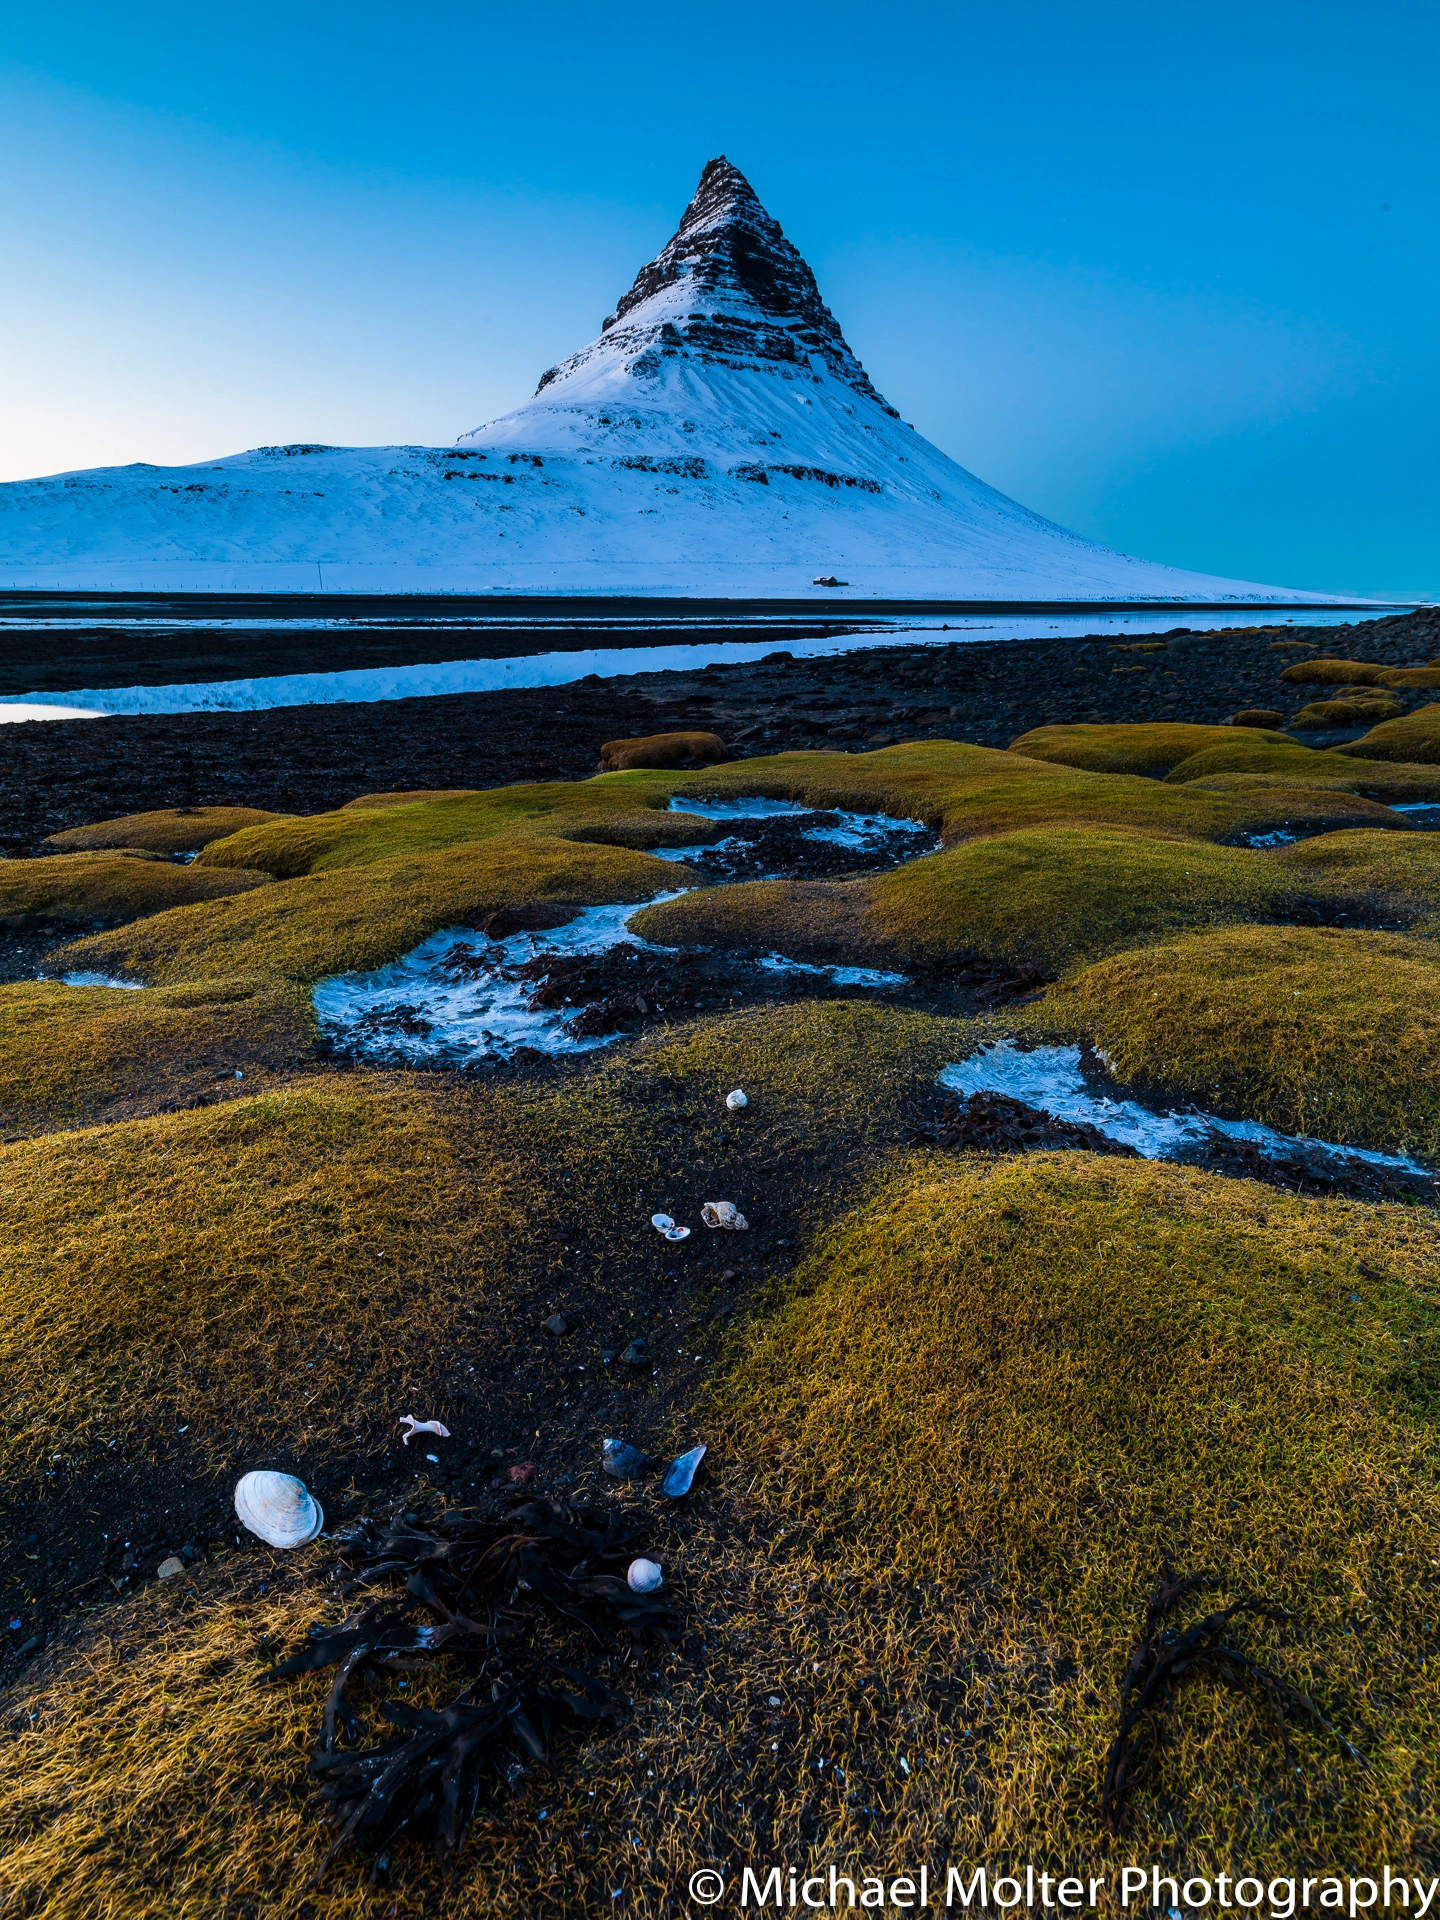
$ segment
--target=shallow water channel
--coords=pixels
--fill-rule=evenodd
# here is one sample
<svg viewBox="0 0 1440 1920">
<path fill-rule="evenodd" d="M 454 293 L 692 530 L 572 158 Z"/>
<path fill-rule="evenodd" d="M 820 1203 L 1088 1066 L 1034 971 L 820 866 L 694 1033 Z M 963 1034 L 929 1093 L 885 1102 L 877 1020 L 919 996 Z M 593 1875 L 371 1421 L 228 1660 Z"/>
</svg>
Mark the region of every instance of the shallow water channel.
<svg viewBox="0 0 1440 1920">
<path fill-rule="evenodd" d="M 958 1094 L 997 1093 L 1070 1123 L 1089 1126 L 1147 1159 L 1202 1159 L 1214 1147 L 1238 1146 L 1273 1162 L 1286 1162 L 1330 1180 L 1349 1163 L 1429 1180 L 1428 1170 L 1412 1158 L 1283 1134 L 1256 1122 L 1228 1120 L 1197 1109 L 1162 1111 L 1104 1088 L 1103 1073 L 1088 1069 L 1079 1045 L 1021 1048 L 1010 1040 L 1000 1040 L 941 1072 L 939 1083 Z"/>
<path fill-rule="evenodd" d="M 401 959 L 373 972 L 333 977 L 314 988 L 314 1002 L 323 1035 L 334 1052 L 376 1063 L 464 1068 L 529 1050 L 548 1055 L 588 1051 L 626 1038 L 625 1011 L 655 1012 L 656 981 L 672 1007 L 704 1008 L 704 979 L 680 979 L 645 962 L 674 960 L 680 950 L 659 947 L 630 930 L 627 922 L 644 907 L 691 890 L 682 885 L 647 902 L 586 907 L 560 925 L 486 934 L 470 928 L 442 929 Z M 814 878 L 883 870 L 934 848 L 930 830 L 915 820 L 809 808 L 788 800 L 673 800 L 669 810 L 737 826 L 719 841 L 654 851 L 716 885 L 771 878 Z M 759 975 L 809 977 L 839 988 L 878 989 L 905 986 L 906 975 L 872 968 L 816 966 L 773 952 L 749 963 Z"/>
</svg>

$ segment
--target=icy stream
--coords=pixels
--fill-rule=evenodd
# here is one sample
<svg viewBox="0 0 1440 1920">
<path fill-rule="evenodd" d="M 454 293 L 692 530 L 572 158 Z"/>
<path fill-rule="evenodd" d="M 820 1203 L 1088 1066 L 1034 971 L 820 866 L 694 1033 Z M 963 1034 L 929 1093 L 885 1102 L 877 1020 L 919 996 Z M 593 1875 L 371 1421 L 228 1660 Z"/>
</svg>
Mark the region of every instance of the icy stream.
<svg viewBox="0 0 1440 1920">
<path fill-rule="evenodd" d="M 1214 1135 L 1251 1145 L 1270 1159 L 1360 1160 L 1377 1167 L 1424 1175 L 1429 1171 L 1408 1156 L 1392 1155 L 1295 1136 L 1288 1136 L 1255 1122 L 1226 1120 L 1203 1112 L 1158 1111 L 1131 1099 L 1115 1099 L 1092 1087 L 1084 1073 L 1079 1046 L 1043 1046 L 1025 1050 L 1004 1039 L 940 1073 L 940 1084 L 965 1097 L 981 1091 L 998 1093 L 1072 1123 L 1087 1124 L 1150 1159 L 1170 1158 L 1188 1148 L 1203 1147 Z"/>
<path fill-rule="evenodd" d="M 491 939 L 470 929 L 447 929 L 434 934 L 403 958 L 373 972 L 332 977 L 314 988 L 314 1004 L 322 1031 L 335 1050 L 355 1056 L 434 1066 L 463 1067 L 487 1059 L 508 1059 L 521 1047 L 552 1055 L 590 1051 L 627 1037 L 623 1025 L 596 1032 L 594 1008 L 585 1004 L 539 1005 L 547 976 L 534 964 L 551 955 L 557 963 L 605 955 L 623 947 L 638 955 L 672 954 L 628 929 L 628 920 L 646 907 L 690 890 L 682 887 L 644 902 L 586 908 L 561 927 Z M 827 823 L 802 832 L 801 839 L 836 845 L 895 863 L 929 848 L 928 830 L 918 821 L 807 808 L 795 802 L 756 799 L 725 801 L 674 799 L 670 810 L 724 822 L 817 819 Z M 758 962 L 761 971 L 823 977 L 840 986 L 881 989 L 905 984 L 905 975 L 869 968 L 810 965 L 773 952 Z M 725 852 L 733 842 L 723 841 L 654 851 L 676 863 Z M 742 836 L 735 836 L 734 849 L 743 854 Z"/>
</svg>

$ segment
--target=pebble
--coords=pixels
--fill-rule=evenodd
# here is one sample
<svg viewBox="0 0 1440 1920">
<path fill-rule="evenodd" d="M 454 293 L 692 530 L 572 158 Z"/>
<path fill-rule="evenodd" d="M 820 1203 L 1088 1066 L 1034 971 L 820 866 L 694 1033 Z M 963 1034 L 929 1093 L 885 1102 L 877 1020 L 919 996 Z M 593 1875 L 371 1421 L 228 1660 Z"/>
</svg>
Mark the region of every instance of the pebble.
<svg viewBox="0 0 1440 1920">
<path fill-rule="evenodd" d="M 183 1573 L 185 1569 L 185 1562 L 177 1556 L 170 1556 L 159 1564 L 157 1571 L 157 1577 L 163 1580 Z"/>
<path fill-rule="evenodd" d="M 556 1312 L 544 1321 L 543 1326 L 545 1331 L 555 1337 L 561 1337 L 569 1331 L 569 1322 L 563 1313 Z"/>
</svg>

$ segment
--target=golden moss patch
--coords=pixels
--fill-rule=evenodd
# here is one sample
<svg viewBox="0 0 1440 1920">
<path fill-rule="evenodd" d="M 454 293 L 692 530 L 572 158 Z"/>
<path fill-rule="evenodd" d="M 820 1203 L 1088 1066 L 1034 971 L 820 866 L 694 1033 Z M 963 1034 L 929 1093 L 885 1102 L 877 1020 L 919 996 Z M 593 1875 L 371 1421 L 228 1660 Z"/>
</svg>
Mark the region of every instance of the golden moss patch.
<svg viewBox="0 0 1440 1920">
<path fill-rule="evenodd" d="M 1383 662 L 1363 662 L 1327 656 L 1318 656 L 1312 659 L 1294 664 L 1284 669 L 1280 676 L 1282 681 L 1293 684 L 1365 685 L 1381 683 L 1388 670 Z"/>
<path fill-rule="evenodd" d="M 1299 711 L 1289 724 L 1297 730 L 1322 729 L 1338 729 L 1373 724 L 1395 718 L 1404 710 L 1399 701 L 1379 695 L 1358 695 L 1348 693 L 1342 697 L 1310 703 Z"/>
<path fill-rule="evenodd" d="M 1431 688 L 1440 687 L 1440 663 L 1408 668 L 1392 669 L 1380 675 L 1376 684 L 1385 687 Z"/>
<path fill-rule="evenodd" d="M 1044 725 L 1021 736 L 1010 745 L 1009 751 L 1032 758 L 1099 772 L 1131 774 L 1160 779 L 1182 761 L 1210 748 L 1226 746 L 1233 738 L 1231 727 L 1178 722 Z"/>
<path fill-rule="evenodd" d="M 45 844 L 65 853 L 115 848 L 141 848 L 167 855 L 199 850 L 215 839 L 225 837 L 249 826 L 286 817 L 261 809 L 214 806 L 166 809 L 131 815 L 70 829 L 47 837 Z"/>
<path fill-rule="evenodd" d="M 731 758 L 728 748 L 712 731 L 680 731 L 606 742 L 601 748 L 601 767 L 608 771 L 621 771 L 633 769 L 673 769 L 695 760 L 719 764 Z"/>
<path fill-rule="evenodd" d="M 729 1431 L 772 1505 L 830 1521 L 830 1549 L 862 1580 L 868 1568 L 896 1563 L 955 1597 L 983 1586 L 993 1613 L 1027 1612 L 1048 1655 L 1039 1692 L 986 1664 L 956 1676 L 956 1724 L 973 1730 L 966 1757 L 925 1753 L 933 1793 L 946 1798 L 965 1772 L 973 1798 L 951 1817 L 995 1853 L 1107 1859 L 1166 1844 L 1188 1862 L 1283 1872 L 1300 1844 L 1308 1858 L 1421 1858 L 1436 1810 L 1427 1758 L 1440 1734 L 1440 1675 L 1418 1656 L 1434 1614 L 1433 1536 L 1440 1519 L 1434 1425 L 1436 1310 L 1431 1298 L 1440 1222 L 1407 1209 L 1310 1202 L 1170 1167 L 1065 1153 L 923 1165 L 843 1221 L 804 1264 L 793 1301 L 757 1334 L 717 1391 Z M 1292 1727 L 1300 1772 L 1265 1731 L 1264 1708 L 1203 1684 L 1185 1688 L 1128 1836 L 1115 1848 L 1098 1832 L 1093 1803 L 1121 1674 L 1160 1565 L 1217 1573 L 1226 1592 L 1275 1595 L 1292 1618 L 1254 1636 L 1278 1666 L 1315 1694 L 1367 1755 L 1362 1772 L 1316 1729 Z"/>
<path fill-rule="evenodd" d="M 1349 790 L 1385 801 L 1440 799 L 1440 771 L 1423 764 L 1392 764 L 1381 758 L 1358 757 L 1359 740 L 1338 749 L 1313 749 L 1289 739 L 1275 740 L 1252 730 L 1236 730 L 1227 744 L 1208 748 L 1177 764 L 1166 777 L 1167 784 L 1209 783 L 1214 775 L 1248 773 L 1282 777 L 1295 787 Z"/>
<path fill-rule="evenodd" d="M 0 984 L 0 1138 L 108 1119 L 213 1095 L 221 1079 L 230 1084 L 239 1073 L 249 1080 L 298 1064 L 313 1045 L 314 1025 L 307 996 L 283 984 L 234 980 L 147 991 L 100 987 L 73 987 L 46 981 Z"/>
<path fill-rule="evenodd" d="M 0 925 L 18 928 L 56 926 L 111 925 L 130 921 L 181 905 L 236 896 L 264 887 L 270 880 L 269 873 L 244 869 L 213 871 L 178 865 L 158 857 L 117 852 L 95 852 L 0 862 Z"/>
<path fill-rule="evenodd" d="M 1075 974 L 1020 1016 L 1030 1032 L 1087 1039 L 1102 1052 L 1117 1079 L 1172 1097 L 1188 1096 L 1212 1111 L 1335 1142 L 1384 1150 L 1440 1152 L 1440 953 L 1429 943 L 1393 934 L 1316 928 L 1232 926 L 1117 956 Z"/>
<path fill-rule="evenodd" d="M 587 905 L 632 899 L 640 902 L 675 885 L 676 867 L 651 856 L 608 846 L 582 845 L 538 837 L 521 842 L 503 839 L 416 856 L 402 855 L 276 884 L 265 893 L 177 910 L 129 928 L 76 942 L 56 957 L 56 965 L 123 972 L 155 982 L 210 978 L 230 973 L 266 973 L 308 983 L 337 972 L 372 969 L 403 955 L 440 927 L 476 925 L 495 910 L 542 901 Z"/>
<path fill-rule="evenodd" d="M 1344 896 L 1368 917 L 1432 936 L 1440 931 L 1440 833 L 1418 832 L 1395 835 L 1356 830 L 1323 835 L 1277 850 L 1273 857 L 1278 868 L 1323 894 Z"/>
<path fill-rule="evenodd" d="M 1374 727 L 1361 738 L 1336 751 L 1361 759 L 1431 764 L 1440 763 L 1440 705 L 1431 704 L 1402 717 L 1388 720 Z"/>
<path fill-rule="evenodd" d="M 1061 972 L 1104 953 L 1185 929 L 1232 920 L 1287 918 L 1314 896 L 1314 881 L 1279 868 L 1266 853 L 1109 829 L 1056 827 L 975 839 L 875 878 L 847 883 L 756 883 L 693 892 L 646 909 L 632 920 L 636 931 L 658 943 L 772 947 L 796 957 L 829 957 L 928 966 L 969 954 Z"/>
</svg>

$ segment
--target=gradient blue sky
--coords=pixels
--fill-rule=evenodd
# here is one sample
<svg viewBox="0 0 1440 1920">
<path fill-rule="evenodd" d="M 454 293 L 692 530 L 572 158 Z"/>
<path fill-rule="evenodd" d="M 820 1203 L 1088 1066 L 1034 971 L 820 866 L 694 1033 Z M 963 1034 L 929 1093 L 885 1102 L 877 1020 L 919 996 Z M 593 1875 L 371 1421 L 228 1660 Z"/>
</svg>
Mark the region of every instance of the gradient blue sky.
<svg viewBox="0 0 1440 1920">
<path fill-rule="evenodd" d="M 723 151 L 741 168 L 812 265 L 856 352 L 904 417 L 987 480 L 1076 530 L 1159 560 L 1233 576 L 1344 591 L 1440 598 L 1440 218 L 1439 14 L 1433 4 L 1075 4 L 731 4 L 720 8 L 386 4 L 69 4 L 6 10 L 0 62 L 0 479 L 129 460 L 177 463 L 283 440 L 442 442 L 527 398 L 542 370 L 593 335 L 636 270 L 670 235 L 706 158 Z"/>
</svg>

